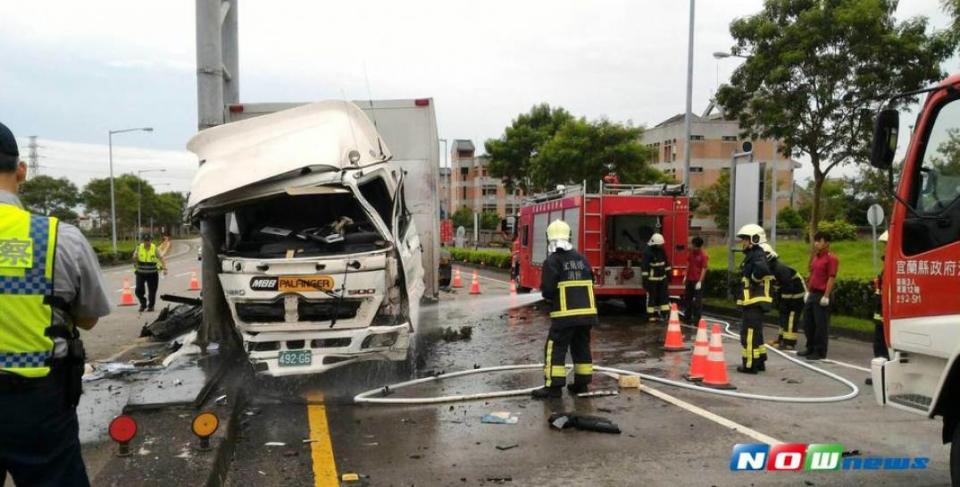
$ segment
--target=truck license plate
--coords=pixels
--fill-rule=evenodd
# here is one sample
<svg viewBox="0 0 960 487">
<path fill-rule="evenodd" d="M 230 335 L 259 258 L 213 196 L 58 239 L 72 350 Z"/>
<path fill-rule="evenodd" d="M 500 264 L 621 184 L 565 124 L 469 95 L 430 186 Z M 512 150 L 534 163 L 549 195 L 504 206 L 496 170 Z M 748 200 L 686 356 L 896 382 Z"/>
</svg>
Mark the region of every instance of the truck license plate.
<svg viewBox="0 0 960 487">
<path fill-rule="evenodd" d="M 312 362 L 312 354 L 310 350 L 299 350 L 295 351 L 281 351 L 279 355 L 278 364 L 281 367 L 304 366 L 309 366 Z"/>
</svg>

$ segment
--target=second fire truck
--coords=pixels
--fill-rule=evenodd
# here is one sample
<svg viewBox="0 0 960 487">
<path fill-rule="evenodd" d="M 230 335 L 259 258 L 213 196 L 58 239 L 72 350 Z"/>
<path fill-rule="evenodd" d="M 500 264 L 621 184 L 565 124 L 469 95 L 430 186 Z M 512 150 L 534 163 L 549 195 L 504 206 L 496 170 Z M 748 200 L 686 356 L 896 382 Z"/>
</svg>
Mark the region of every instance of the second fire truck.
<svg viewBox="0 0 960 487">
<path fill-rule="evenodd" d="M 598 193 L 587 192 L 584 185 L 558 188 L 554 191 L 528 198 L 520 209 L 516 230 L 513 273 L 520 292 L 526 292 L 540 285 L 541 266 L 547 255 L 546 227 L 554 220 L 561 219 L 571 226 L 573 246 L 591 263 L 596 281 L 595 293 L 598 298 L 622 298 L 628 307 L 639 311 L 645 308 L 645 296 L 640 267 L 641 258 L 651 235 L 661 233 L 665 240 L 664 249 L 673 269 L 670 276 L 669 289 L 672 299 L 683 295 L 683 274 L 687 264 L 687 244 L 689 220 L 689 202 L 682 185 L 637 185 L 600 182 Z"/>
</svg>

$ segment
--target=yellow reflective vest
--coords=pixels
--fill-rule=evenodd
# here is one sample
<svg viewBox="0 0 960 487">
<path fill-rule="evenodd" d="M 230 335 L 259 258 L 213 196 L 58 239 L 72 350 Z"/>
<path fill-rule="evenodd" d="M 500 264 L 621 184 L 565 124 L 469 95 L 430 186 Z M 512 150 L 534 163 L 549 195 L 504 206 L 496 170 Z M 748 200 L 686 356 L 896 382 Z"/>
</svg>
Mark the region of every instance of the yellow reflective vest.
<svg viewBox="0 0 960 487">
<path fill-rule="evenodd" d="M 57 218 L 34 215 L 13 205 L 1 204 L 0 209 L 0 370 L 29 378 L 46 377 L 50 372 L 50 360 L 53 354 L 53 340 L 45 334 L 53 322 L 53 310 L 50 301 L 53 295 L 53 270 L 57 232 Z"/>
<path fill-rule="evenodd" d="M 158 253 L 158 248 L 156 244 L 151 243 L 150 247 L 148 248 L 142 243 L 137 246 L 136 255 L 137 255 L 135 267 L 137 272 L 146 273 L 155 273 L 162 268 Z"/>
</svg>

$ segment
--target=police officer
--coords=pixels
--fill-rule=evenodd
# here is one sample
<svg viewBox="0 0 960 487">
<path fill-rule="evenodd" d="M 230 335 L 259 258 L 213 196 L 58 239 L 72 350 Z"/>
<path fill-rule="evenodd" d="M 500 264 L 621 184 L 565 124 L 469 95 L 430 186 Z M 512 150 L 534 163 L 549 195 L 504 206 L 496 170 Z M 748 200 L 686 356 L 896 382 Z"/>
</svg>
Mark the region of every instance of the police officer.
<svg viewBox="0 0 960 487">
<path fill-rule="evenodd" d="M 776 252 L 768 243 L 759 244 L 766 256 L 768 265 L 775 279 L 774 296 L 778 311 L 780 328 L 778 338 L 772 343 L 783 349 L 795 349 L 798 336 L 796 329 L 797 325 L 801 323 L 801 319 L 806 291 L 805 281 L 797 271 L 780 261 Z"/>
<path fill-rule="evenodd" d="M 163 256 L 158 252 L 158 246 L 153 243 L 149 234 L 143 234 L 141 242 L 135 250 L 133 256 L 135 267 L 136 285 L 135 292 L 140 304 L 139 311 L 153 312 L 159 283 L 159 274 L 161 270 L 166 274 L 166 263 Z"/>
<path fill-rule="evenodd" d="M 545 348 L 545 386 L 532 392 L 534 398 L 559 398 L 562 394 L 562 388 L 566 383 L 565 357 L 569 346 L 574 365 L 574 384 L 566 386 L 572 394 L 587 392 L 593 370 L 590 346 L 590 327 L 598 323 L 593 287 L 593 275 L 589 262 L 572 248 L 570 227 L 563 220 L 555 220 L 547 228 L 548 251 L 549 255 L 543 264 L 540 289 L 543 297 L 551 303 L 551 326 Z"/>
<path fill-rule="evenodd" d="M 881 271 L 874 280 L 873 309 L 874 307 L 873 321 L 875 326 L 874 329 L 873 354 L 874 358 L 882 357 L 889 360 L 889 351 L 885 341 L 883 316 L 882 313 L 882 297 L 883 271 L 881 267 Z M 884 231 L 878 238 L 879 242 L 886 244 L 888 240 L 888 231 Z M 872 378 L 867 377 L 866 382 L 867 385 L 872 385 Z"/>
<path fill-rule="evenodd" d="M 9 472 L 17 486 L 88 486 L 89 482 L 81 455 L 76 407 L 80 394 L 85 353 L 76 328 L 91 330 L 101 316 L 109 315 L 110 305 L 102 285 L 96 256 L 86 239 L 76 227 L 60 222 L 55 218 L 32 214 L 24 209 L 16 194 L 18 185 L 26 179 L 27 165 L 21 161 L 14 136 L 6 126 L 0 123 L 0 485 L 4 485 Z"/>
<path fill-rule="evenodd" d="M 649 240 L 642 256 L 641 265 L 644 286 L 647 296 L 647 304 L 646 311 L 651 322 L 659 320 L 666 321 L 670 311 L 668 278 L 671 268 L 663 246 L 665 242 L 663 236 L 659 233 L 654 233 Z"/>
<path fill-rule="evenodd" d="M 741 344 L 743 348 L 742 355 L 742 365 L 737 368 L 738 372 L 752 374 L 765 370 L 766 352 L 763 336 L 763 315 L 772 305 L 771 287 L 774 278 L 768 266 L 766 257 L 760 245 L 766 243 L 765 232 L 761 226 L 754 224 L 747 224 L 740 229 L 736 236 L 740 240 L 744 255 L 741 265 L 741 274 L 740 291 L 737 296 L 737 303 L 742 309 Z"/>
</svg>

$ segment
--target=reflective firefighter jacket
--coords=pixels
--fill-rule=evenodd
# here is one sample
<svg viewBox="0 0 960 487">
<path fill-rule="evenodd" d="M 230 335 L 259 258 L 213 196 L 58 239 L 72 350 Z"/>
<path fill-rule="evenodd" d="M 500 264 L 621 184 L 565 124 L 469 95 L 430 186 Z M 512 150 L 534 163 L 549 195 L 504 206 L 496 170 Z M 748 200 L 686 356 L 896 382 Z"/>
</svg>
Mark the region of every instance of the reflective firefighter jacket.
<svg viewBox="0 0 960 487">
<path fill-rule="evenodd" d="M 53 270 L 57 232 L 57 218 L 34 215 L 13 205 L 0 205 L 0 370 L 29 378 L 46 377 L 50 372 L 50 360 L 53 355 L 54 343 L 47 333 L 54 321 L 53 304 Z"/>
<path fill-rule="evenodd" d="M 764 310 L 769 309 L 772 303 L 772 285 L 774 278 L 767 263 L 765 254 L 759 246 L 754 245 L 745 251 L 744 259 L 741 265 L 741 279 L 737 296 L 737 304 L 741 306 L 761 306 Z"/>
<path fill-rule="evenodd" d="M 776 287 L 775 292 L 781 300 L 799 299 L 803 299 L 806 292 L 806 285 L 804 280 L 800 274 L 794 269 L 776 259 L 768 260 L 768 265 L 771 272 L 774 275 Z"/>
<path fill-rule="evenodd" d="M 593 286 L 593 275 L 589 262 L 574 250 L 558 250 L 546 258 L 543 264 L 540 289 L 544 298 L 550 301 L 552 324 L 556 327 L 591 325 L 598 323 Z"/>
<path fill-rule="evenodd" d="M 671 267 L 664 250 L 662 246 L 658 245 L 649 245 L 644 251 L 641 263 L 642 274 L 644 281 L 655 282 L 664 281 L 670 275 Z"/>
</svg>

